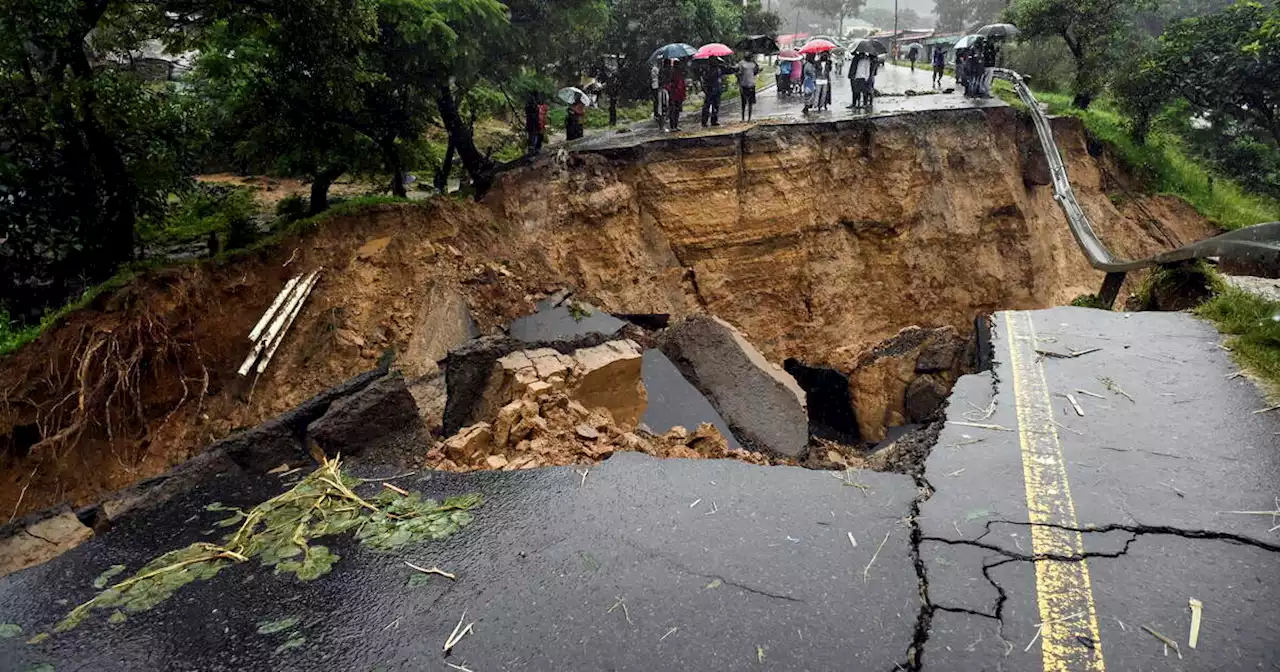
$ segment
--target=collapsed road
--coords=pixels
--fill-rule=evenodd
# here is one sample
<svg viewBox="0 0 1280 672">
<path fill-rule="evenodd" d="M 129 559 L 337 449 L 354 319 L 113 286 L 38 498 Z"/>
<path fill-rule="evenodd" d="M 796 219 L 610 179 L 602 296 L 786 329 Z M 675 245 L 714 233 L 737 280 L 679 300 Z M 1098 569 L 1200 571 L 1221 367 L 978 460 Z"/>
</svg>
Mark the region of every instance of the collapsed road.
<svg viewBox="0 0 1280 672">
<path fill-rule="evenodd" d="M 1274 528 L 1280 421 L 1248 379 L 1236 374 L 1213 329 L 1184 314 L 1122 314 L 1075 308 L 997 312 L 966 334 L 953 326 L 903 329 L 836 368 L 809 366 L 845 326 L 832 323 L 805 335 L 766 324 L 782 312 L 761 314 L 744 335 L 723 263 L 697 242 L 676 248 L 690 256 L 696 300 L 736 315 L 728 320 L 602 311 L 559 294 L 501 335 L 472 340 L 475 326 L 464 309 L 440 376 L 370 372 L 206 450 L 195 461 L 82 509 L 51 511 L 20 521 L 5 554 L 57 556 L 0 579 L 0 666 L 4 669 L 797 669 L 939 670 L 1264 669 L 1280 663 L 1274 570 L 1280 539 Z M 315 450 L 352 457 L 345 473 L 368 479 L 351 493 L 387 519 L 408 520 L 406 495 L 483 497 L 464 525 L 435 541 L 368 548 L 363 531 L 325 537 L 327 565 L 314 579 L 287 561 L 225 540 L 264 503 L 305 484 Z M 188 546 L 235 552 L 206 577 L 207 563 L 149 565 L 158 555 Z M 137 608 L 110 608 L 112 599 L 160 579 L 191 582 Z M 815 417 L 814 407 L 851 412 L 837 435 L 862 439 L 858 450 L 825 439 L 836 411 Z M 623 275 L 599 281 L 600 304 L 630 291 Z M 801 312 L 849 305 L 810 289 Z M 91 599 L 105 604 L 67 628 L 58 623 Z M 690 145 L 698 160 L 718 162 L 716 144 Z M 747 274 L 745 291 L 767 297 L 766 279 Z M 842 395 L 828 394 L 832 375 L 849 382 Z M 964 322 L 994 312 L 965 305 Z M 817 438 L 790 450 L 795 430 Z M 457 301 L 445 298 L 434 316 L 455 312 Z M 601 272 L 579 258 L 579 278 Z M 765 413 L 742 400 L 768 399 Z M 908 420 L 921 428 L 897 436 Z"/>
</svg>

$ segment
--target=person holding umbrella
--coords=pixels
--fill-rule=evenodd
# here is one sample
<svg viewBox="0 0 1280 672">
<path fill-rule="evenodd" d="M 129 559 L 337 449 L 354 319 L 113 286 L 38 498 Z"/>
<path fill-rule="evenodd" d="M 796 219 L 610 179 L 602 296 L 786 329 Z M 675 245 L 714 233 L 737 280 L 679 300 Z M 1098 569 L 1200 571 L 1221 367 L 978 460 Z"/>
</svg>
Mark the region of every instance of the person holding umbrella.
<svg viewBox="0 0 1280 672">
<path fill-rule="evenodd" d="M 704 46 L 698 50 L 694 57 L 696 61 L 702 65 L 701 82 L 704 95 L 704 100 L 701 117 L 701 124 L 705 129 L 708 125 L 719 126 L 719 110 L 723 94 L 723 76 L 731 71 L 724 67 L 720 59 L 733 54 L 733 50 L 723 44 L 713 43 Z"/>
<path fill-rule="evenodd" d="M 811 52 L 806 55 L 803 67 L 803 93 L 805 97 L 805 101 L 802 112 L 807 114 L 809 110 L 816 106 L 817 68 L 815 58 L 815 54 Z"/>
<path fill-rule="evenodd" d="M 910 70 L 914 73 L 916 69 L 916 62 L 919 54 L 918 45 L 913 44 L 908 47 L 908 59 L 910 63 Z"/>
<path fill-rule="evenodd" d="M 994 75 L 994 71 L 998 63 L 1002 43 L 1005 38 L 1015 36 L 1020 32 L 1013 24 L 1002 23 L 984 26 L 977 31 L 977 35 L 983 37 L 979 50 L 984 70 L 981 82 L 981 95 L 985 98 L 991 98 Z"/>
<path fill-rule="evenodd" d="M 566 116 L 566 132 L 567 140 L 571 141 L 582 138 L 584 134 L 584 122 L 586 111 L 585 94 L 578 90 L 574 89 L 573 98 L 573 102 L 569 105 Z"/>
<path fill-rule="evenodd" d="M 933 76 L 932 84 L 936 88 L 941 88 L 945 72 L 946 56 L 946 52 L 940 44 L 934 46 L 932 54 Z"/>
</svg>

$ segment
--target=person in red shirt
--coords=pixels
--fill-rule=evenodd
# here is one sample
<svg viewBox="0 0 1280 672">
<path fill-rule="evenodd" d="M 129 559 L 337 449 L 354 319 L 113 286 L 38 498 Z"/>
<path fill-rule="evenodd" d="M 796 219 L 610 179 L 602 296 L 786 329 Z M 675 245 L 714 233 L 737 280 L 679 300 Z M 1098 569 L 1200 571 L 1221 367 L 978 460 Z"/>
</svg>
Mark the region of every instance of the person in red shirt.
<svg viewBox="0 0 1280 672">
<path fill-rule="evenodd" d="M 669 118 L 668 131 L 679 131 L 679 120 L 683 104 L 687 96 L 687 84 L 685 76 L 683 63 L 675 60 L 672 65 L 670 77 L 664 85 L 668 93 L 669 99 Z"/>
</svg>

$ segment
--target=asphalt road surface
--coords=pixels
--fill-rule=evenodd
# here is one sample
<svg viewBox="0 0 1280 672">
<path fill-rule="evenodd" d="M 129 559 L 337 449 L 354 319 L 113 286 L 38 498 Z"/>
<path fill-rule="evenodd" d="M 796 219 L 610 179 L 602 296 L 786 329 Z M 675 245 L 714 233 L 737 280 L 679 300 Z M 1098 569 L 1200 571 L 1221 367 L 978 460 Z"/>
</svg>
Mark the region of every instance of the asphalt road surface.
<svg viewBox="0 0 1280 672">
<path fill-rule="evenodd" d="M 212 500 L 246 508 L 281 491 L 278 476 L 212 477 L 158 509 L 131 515 L 106 533 L 53 561 L 0 580 L 0 634 L 20 625 L 22 635 L 0 639 L 0 669 L 7 670 L 837 670 L 1268 670 L 1280 667 L 1280 540 L 1274 516 L 1234 512 L 1276 510 L 1280 413 L 1268 411 L 1251 382 L 1238 377 L 1213 328 L 1185 314 L 1132 314 L 1059 308 L 996 315 L 993 344 L 994 370 L 962 378 L 947 410 L 947 421 L 920 477 L 866 472 L 846 474 L 720 461 L 663 460 L 623 453 L 585 472 L 564 468 L 508 473 L 416 474 L 395 483 L 436 497 L 478 491 L 487 497 L 472 526 L 445 540 L 398 553 L 378 553 L 340 539 L 329 544 L 342 558 L 330 574 L 310 583 L 282 577 L 251 563 L 232 567 L 117 625 L 97 612 L 78 628 L 35 644 L 24 643 L 94 594 L 92 580 L 114 563 L 134 571 L 160 552 L 210 538 L 201 532 L 225 514 L 204 510 Z M 458 574 L 415 585 L 404 560 Z M 474 629 L 445 657 L 441 647 L 463 614 Z M 1192 597 L 1204 604 L 1197 649 L 1188 646 Z M 298 617 L 288 632 L 259 634 L 259 623 Z"/>
</svg>

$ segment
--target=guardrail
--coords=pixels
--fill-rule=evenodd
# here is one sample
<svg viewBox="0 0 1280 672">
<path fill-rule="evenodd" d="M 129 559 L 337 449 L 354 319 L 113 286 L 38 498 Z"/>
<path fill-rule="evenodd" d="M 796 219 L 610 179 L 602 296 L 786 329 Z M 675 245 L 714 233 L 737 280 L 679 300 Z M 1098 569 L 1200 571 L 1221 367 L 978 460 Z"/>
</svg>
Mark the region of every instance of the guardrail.
<svg viewBox="0 0 1280 672">
<path fill-rule="evenodd" d="M 1113 304 L 1127 271 L 1207 257 L 1224 257 L 1249 260 L 1280 258 L 1280 222 L 1265 223 L 1232 231 L 1145 259 L 1133 260 L 1117 259 L 1104 244 L 1077 200 L 1068 178 L 1067 170 L 1052 134 L 1048 118 L 1022 77 L 1012 69 L 996 68 L 995 75 L 1012 83 L 1019 97 L 1029 110 L 1051 172 L 1055 199 L 1063 209 L 1071 231 L 1082 251 L 1093 267 L 1108 274 L 1099 297 L 1108 306 Z"/>
</svg>

